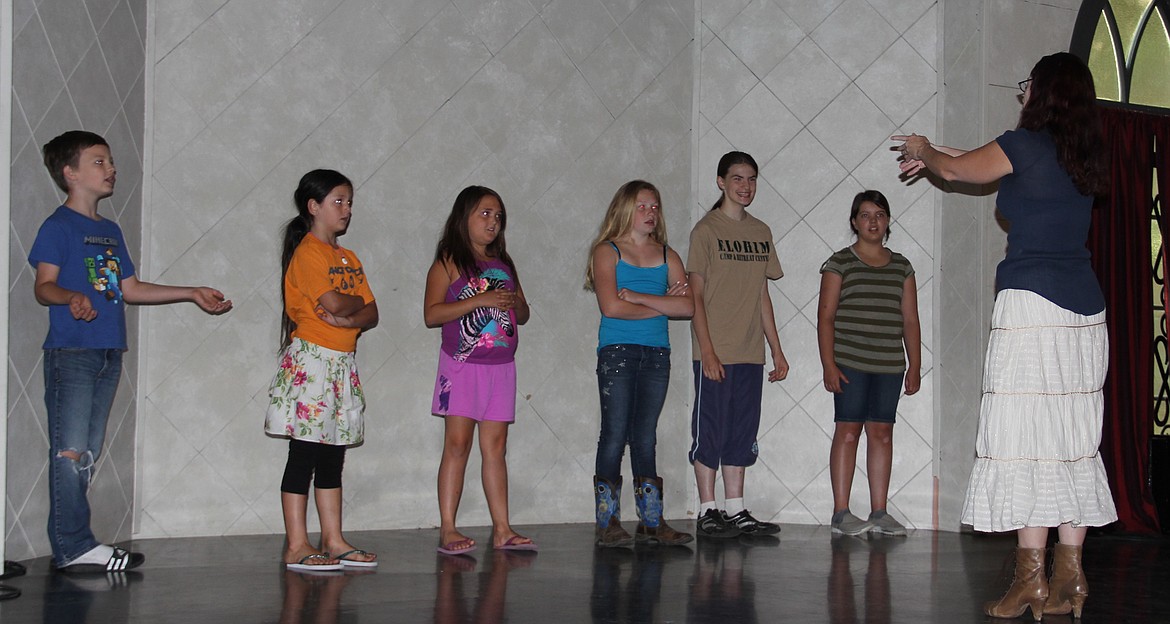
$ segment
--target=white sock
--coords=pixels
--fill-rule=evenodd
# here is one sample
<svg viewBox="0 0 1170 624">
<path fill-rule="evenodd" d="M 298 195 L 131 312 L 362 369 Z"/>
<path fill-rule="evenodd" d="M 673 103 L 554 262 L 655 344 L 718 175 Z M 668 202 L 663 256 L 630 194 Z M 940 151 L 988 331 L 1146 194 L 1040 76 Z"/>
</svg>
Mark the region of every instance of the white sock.
<svg viewBox="0 0 1170 624">
<path fill-rule="evenodd" d="M 714 509 L 718 509 L 714 501 L 710 501 L 704 502 L 700 501 L 700 517 L 704 516 L 708 510 Z"/>
<path fill-rule="evenodd" d="M 70 562 L 67 566 L 77 564 L 94 564 L 103 565 L 107 564 L 114 552 L 112 546 L 100 544 L 99 545 Z"/>
<path fill-rule="evenodd" d="M 726 505 L 726 510 L 729 516 L 733 516 L 745 509 L 743 501 L 745 500 L 742 498 L 728 499 L 725 501 Z"/>
</svg>

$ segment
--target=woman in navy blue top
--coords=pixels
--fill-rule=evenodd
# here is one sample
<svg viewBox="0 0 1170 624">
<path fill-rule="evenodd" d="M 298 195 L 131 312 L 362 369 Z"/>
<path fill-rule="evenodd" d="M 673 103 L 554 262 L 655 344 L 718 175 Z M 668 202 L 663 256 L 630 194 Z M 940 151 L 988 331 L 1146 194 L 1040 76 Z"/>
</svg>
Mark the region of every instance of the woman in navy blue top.
<svg viewBox="0 0 1170 624">
<path fill-rule="evenodd" d="M 1010 618 L 1019 617 L 1030 607 L 1036 621 L 1044 614 L 1072 614 L 1079 619 L 1087 593 L 1080 552 L 1088 528 L 1116 521 L 1116 513 L 1099 452 L 1103 413 L 1102 393 L 1108 353 L 1104 300 L 1085 246 L 1094 196 L 1102 193 L 1109 183 L 1102 152 L 1093 77 L 1080 58 L 1065 52 L 1043 57 L 1021 84 L 1023 104 L 1018 128 L 971 152 L 931 145 L 924 136 L 893 136 L 903 142 L 901 171 L 914 175 L 926 169 L 946 180 L 981 184 L 1000 181 L 997 208 L 1011 222 L 1007 253 L 996 273 L 996 298 L 985 367 L 975 462 L 961 518 L 979 531 L 1016 531 L 1018 545 L 1015 578 L 1005 596 L 984 606 L 988 616 Z M 1051 581 L 1044 576 L 1044 556 L 1050 526 L 1058 531 Z"/>
</svg>

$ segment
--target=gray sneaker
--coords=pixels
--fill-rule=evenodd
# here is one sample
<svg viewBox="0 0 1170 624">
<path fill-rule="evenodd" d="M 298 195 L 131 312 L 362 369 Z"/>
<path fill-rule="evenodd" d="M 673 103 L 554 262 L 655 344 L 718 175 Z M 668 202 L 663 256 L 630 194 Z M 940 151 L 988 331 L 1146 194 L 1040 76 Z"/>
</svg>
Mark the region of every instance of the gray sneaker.
<svg viewBox="0 0 1170 624">
<path fill-rule="evenodd" d="M 871 514 L 868 521 L 872 526 L 872 531 L 880 534 L 894 536 L 906 536 L 907 532 L 906 528 L 892 516 L 887 513 L 882 513 L 879 518 L 874 516 L 876 515 Z"/>
<path fill-rule="evenodd" d="M 831 523 L 832 533 L 856 536 L 864 534 L 870 531 L 874 525 L 857 517 L 850 512 L 846 511 L 840 521 Z"/>
</svg>

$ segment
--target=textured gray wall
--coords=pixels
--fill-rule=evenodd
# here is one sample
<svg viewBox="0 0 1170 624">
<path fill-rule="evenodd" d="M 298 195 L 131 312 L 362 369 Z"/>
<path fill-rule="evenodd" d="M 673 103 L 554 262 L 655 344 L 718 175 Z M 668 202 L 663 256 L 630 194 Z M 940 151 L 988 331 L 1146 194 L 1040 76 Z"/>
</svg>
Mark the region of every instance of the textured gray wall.
<svg viewBox="0 0 1170 624">
<path fill-rule="evenodd" d="M 594 297 L 580 288 L 587 248 L 615 188 L 629 179 L 646 178 L 662 188 L 671 241 L 685 253 L 690 195 L 694 4 L 691 0 L 506 2 L 329 0 L 284 1 L 276 12 L 267 1 L 234 0 L 224 3 L 171 5 L 158 14 L 154 33 L 149 245 L 152 263 L 163 281 L 214 281 L 237 302 L 235 312 L 213 320 L 178 308 L 153 309 L 144 318 L 145 353 L 140 534 L 144 536 L 283 532 L 277 490 L 287 443 L 264 437 L 261 425 L 275 363 L 279 313 L 278 229 L 293 213 L 290 196 L 300 175 L 313 167 L 336 167 L 356 183 L 354 228 L 340 241 L 361 255 L 380 305 L 382 323 L 359 342 L 359 360 L 368 399 L 366 443 L 347 454 L 345 525 L 354 529 L 436 525 L 435 478 L 442 440 L 442 421 L 428 414 L 440 334 L 423 326 L 421 308 L 424 277 L 443 221 L 458 190 L 472 182 L 497 188 L 509 209 L 509 246 L 533 310 L 518 349 L 519 407 L 509 446 L 512 521 L 517 523 L 583 521 L 591 517 L 591 478 L 599 417 L 594 370 L 598 313 Z M 685 323 L 672 328 L 679 351 L 659 443 L 670 515 L 682 515 L 690 482 L 685 463 L 689 398 Z M 473 454 L 460 519 L 469 526 L 489 523 Z"/>
</svg>

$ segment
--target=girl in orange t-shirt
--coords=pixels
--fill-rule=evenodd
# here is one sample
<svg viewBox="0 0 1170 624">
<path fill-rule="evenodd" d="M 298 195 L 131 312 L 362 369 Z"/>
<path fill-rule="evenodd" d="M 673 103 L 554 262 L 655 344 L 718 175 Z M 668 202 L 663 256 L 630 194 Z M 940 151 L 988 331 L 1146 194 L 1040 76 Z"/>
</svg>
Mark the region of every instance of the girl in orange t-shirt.
<svg viewBox="0 0 1170 624">
<path fill-rule="evenodd" d="M 341 533 L 341 476 L 346 446 L 362 443 L 364 398 L 356 366 L 356 341 L 361 332 L 377 324 L 378 309 L 359 258 L 353 252 L 338 245 L 336 239 L 347 231 L 352 214 L 353 185 L 344 175 L 332 170 L 314 170 L 303 176 L 293 197 L 298 213 L 285 227 L 282 255 L 284 309 L 280 365 L 269 389 L 270 401 L 264 428 L 269 435 L 291 438 L 281 489 L 282 507 L 287 540 L 283 561 L 289 570 L 337 570 L 344 566 L 376 567 L 377 555 L 352 547 Z M 310 479 L 315 486 L 315 499 L 321 526 L 321 548 L 315 548 L 307 537 L 306 514 Z"/>
</svg>

